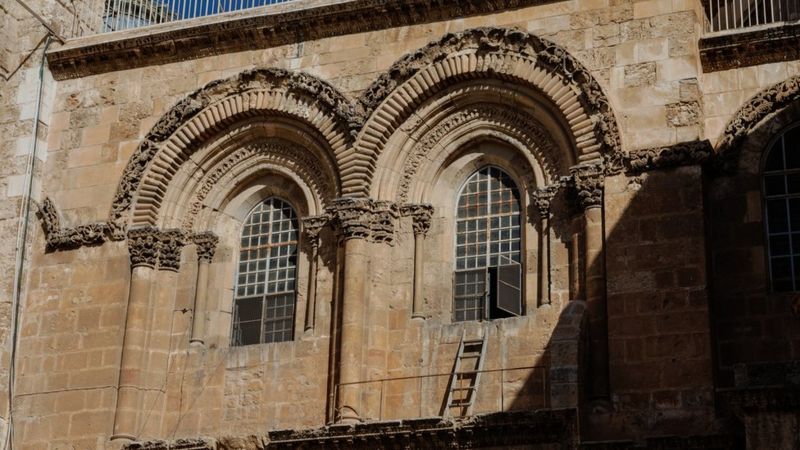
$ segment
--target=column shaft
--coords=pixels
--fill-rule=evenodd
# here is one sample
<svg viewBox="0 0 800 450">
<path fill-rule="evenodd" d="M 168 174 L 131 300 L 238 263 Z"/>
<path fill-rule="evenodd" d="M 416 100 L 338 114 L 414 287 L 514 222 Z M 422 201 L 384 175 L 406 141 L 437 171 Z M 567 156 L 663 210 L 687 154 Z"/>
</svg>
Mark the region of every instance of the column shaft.
<svg viewBox="0 0 800 450">
<path fill-rule="evenodd" d="M 140 427 L 138 420 L 138 414 L 141 404 L 140 388 L 143 382 L 143 370 L 146 365 L 146 344 L 150 297 L 152 283 L 155 271 L 152 267 L 144 266 L 139 266 L 132 269 L 121 361 L 116 411 L 112 439 L 124 439 L 135 440 Z"/>
<path fill-rule="evenodd" d="M 207 304 L 209 261 L 201 259 L 198 261 L 197 272 L 195 301 L 193 314 L 192 335 L 189 343 L 195 343 L 201 345 L 205 343 L 206 336 Z"/>
<path fill-rule="evenodd" d="M 589 328 L 591 375 L 591 397 L 598 399 L 608 398 L 608 349 L 605 260 L 602 207 L 597 206 L 586 208 L 584 215 L 585 223 L 586 260 L 585 265 L 585 291 L 590 323 Z"/>
<path fill-rule="evenodd" d="M 344 294 L 342 299 L 339 365 L 339 387 L 337 401 L 338 422 L 347 423 L 357 422 L 361 420 L 359 413 L 361 385 L 353 384 L 362 381 L 361 376 L 363 363 L 364 319 L 364 309 L 367 299 L 367 277 L 369 266 L 367 254 L 367 245 L 364 239 L 351 239 L 344 242 Z"/>
</svg>

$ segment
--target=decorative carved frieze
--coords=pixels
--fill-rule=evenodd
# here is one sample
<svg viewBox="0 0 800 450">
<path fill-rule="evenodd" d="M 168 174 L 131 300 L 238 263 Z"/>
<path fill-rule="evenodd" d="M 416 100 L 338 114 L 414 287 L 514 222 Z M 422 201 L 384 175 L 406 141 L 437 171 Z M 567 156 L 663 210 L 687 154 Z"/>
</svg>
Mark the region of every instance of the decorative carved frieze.
<svg viewBox="0 0 800 450">
<path fill-rule="evenodd" d="M 593 163 L 591 164 L 582 164 L 571 168 L 571 171 L 579 205 L 583 209 L 602 206 L 603 198 L 605 171 L 603 164 Z"/>
<path fill-rule="evenodd" d="M 625 156 L 625 165 L 628 172 L 639 173 L 646 171 L 658 169 L 665 169 L 683 166 L 703 164 L 710 159 L 713 153 L 713 148 L 709 140 L 705 140 L 680 143 L 669 147 L 663 147 L 639 150 L 631 152 Z"/>
<path fill-rule="evenodd" d="M 405 217 L 412 217 L 412 225 L 415 236 L 425 236 L 431 227 L 432 221 L 431 221 L 434 210 L 433 206 L 429 204 L 405 204 L 400 207 L 400 214 Z"/>
<path fill-rule="evenodd" d="M 50 198 L 46 198 L 39 204 L 37 204 L 39 215 L 42 222 L 45 235 L 47 251 L 65 250 L 77 248 L 83 246 L 99 244 L 106 241 L 109 233 L 109 228 L 107 223 L 97 223 L 79 226 L 71 228 L 62 228 L 60 222 L 60 218 L 56 207 Z"/>
<path fill-rule="evenodd" d="M 371 242 L 383 242 L 392 244 L 394 239 L 395 225 L 399 215 L 399 208 L 394 202 L 384 201 L 377 201 L 367 198 L 341 198 L 334 201 L 326 210 L 337 230 L 339 238 L 344 241 L 352 239 L 365 239 Z"/>
<path fill-rule="evenodd" d="M 551 204 L 557 193 L 560 188 L 560 184 L 553 184 L 536 189 L 532 195 L 533 201 L 541 219 L 548 218 L 550 217 Z"/>
<path fill-rule="evenodd" d="M 192 236 L 191 240 L 196 246 L 197 257 L 199 261 L 208 263 L 212 262 L 219 240 L 218 236 L 212 232 L 209 231 L 196 234 Z"/>
</svg>

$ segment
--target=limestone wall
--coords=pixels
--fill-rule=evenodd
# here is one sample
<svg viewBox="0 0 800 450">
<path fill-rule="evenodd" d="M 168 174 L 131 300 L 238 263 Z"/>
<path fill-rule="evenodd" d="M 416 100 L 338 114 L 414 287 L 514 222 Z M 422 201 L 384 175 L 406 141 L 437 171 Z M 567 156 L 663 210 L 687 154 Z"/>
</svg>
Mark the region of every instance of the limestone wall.
<svg viewBox="0 0 800 450">
<path fill-rule="evenodd" d="M 478 27 L 517 27 L 565 48 L 599 82 L 619 126 L 622 151 L 629 152 L 706 139 L 718 141 L 727 122 L 752 93 L 799 72 L 794 61 L 702 74 L 696 43 L 702 33 L 702 9 L 698 0 L 569 0 L 490 14 L 341 35 L 267 48 L 162 63 L 46 83 L 40 181 L 35 186 L 36 199 L 52 198 L 64 228 L 106 221 L 125 167 L 153 127 L 174 105 L 205 85 L 254 68 L 269 67 L 308 72 L 354 100 L 399 59 L 446 34 Z M 362 276 L 369 301 L 363 307 L 364 338 L 359 380 L 370 381 L 361 387 L 358 405 L 366 419 L 391 419 L 440 415 L 446 383 L 461 336 L 476 338 L 488 333 L 487 370 L 519 368 L 485 375 L 476 407 L 479 412 L 576 405 L 585 393 L 578 384 L 578 351 L 567 355 L 574 362 L 561 380 L 550 380 L 553 356 L 551 338 L 569 301 L 586 299 L 579 279 L 598 262 L 585 256 L 582 213 L 562 211 L 548 240 L 542 233 L 532 198 L 526 197 L 525 316 L 480 323 L 452 323 L 452 215 L 439 206 L 425 241 L 422 318 L 412 318 L 414 239 L 410 218 L 399 219 L 393 243 L 368 243 L 368 269 Z M 642 173 L 625 171 L 606 178 L 602 220 L 596 223 L 606 247 L 607 330 L 610 402 L 602 405 L 600 415 L 587 422 L 604 431 L 588 435 L 596 440 L 713 432 L 712 330 L 709 325 L 705 178 L 699 166 Z M 337 309 L 345 299 L 342 269 L 345 247 L 327 230 L 322 239 L 313 330 L 305 330 L 309 264 L 307 250 L 301 256 L 295 336 L 292 342 L 234 348 L 229 346 L 233 280 L 238 252 L 237 221 L 224 211 L 210 211 L 209 224 L 218 219 L 221 242 L 209 271 L 209 332 L 204 347 L 190 346 L 198 257 L 191 244 L 183 250 L 179 272 L 154 269 L 148 309 L 142 320 L 158 332 L 148 334 L 145 382 L 137 439 L 259 434 L 272 429 L 317 427 L 333 420 L 335 374 L 339 351 Z M 32 250 L 20 333 L 14 440 L 23 448 L 105 448 L 113 431 L 131 281 L 131 265 L 125 242 L 109 240 L 74 249 L 46 251 L 44 231 L 33 227 Z M 0 177 L 1 270 L 11 274 L 24 158 L 30 140 L 32 91 L 36 76 L 33 57 L 2 91 L 2 150 L 7 167 Z M 386 148 L 409 136 L 424 136 L 420 116 L 401 123 Z M 539 297 L 544 261 L 539 247 L 549 240 L 550 302 Z M 750 184 L 746 196 L 749 221 L 758 235 L 758 186 Z M 419 103 L 417 111 L 439 111 L 449 104 L 447 97 Z M 491 83 L 516 92 L 521 106 L 525 92 L 508 77 Z M 754 249 L 742 271 L 764 273 Z M 393 167 L 382 161 L 375 172 L 384 180 L 394 180 Z M 33 28 L 26 19 L 0 31 L 7 34 Z M 561 397 L 552 393 L 551 381 L 570 386 Z M 316 131 L 305 129 L 297 134 L 314 143 Z M 0 293 L 11 292 L 10 279 L 2 279 Z M 574 138 L 555 136 L 574 148 Z M 395 192 L 381 193 L 381 199 L 395 198 Z M 173 209 L 182 198 L 169 196 Z M 0 53 L 3 68 L 10 57 Z"/>
</svg>

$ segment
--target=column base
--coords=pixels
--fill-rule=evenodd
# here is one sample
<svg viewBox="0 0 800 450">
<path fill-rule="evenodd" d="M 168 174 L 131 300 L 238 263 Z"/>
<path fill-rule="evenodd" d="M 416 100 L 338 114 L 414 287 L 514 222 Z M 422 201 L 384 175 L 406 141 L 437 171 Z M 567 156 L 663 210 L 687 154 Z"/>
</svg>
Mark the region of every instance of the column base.
<svg viewBox="0 0 800 450">
<path fill-rule="evenodd" d="M 137 440 L 135 436 L 124 433 L 118 433 L 120 434 L 115 434 L 110 437 L 111 442 L 112 441 L 119 440 L 127 440 L 132 442 Z"/>
<path fill-rule="evenodd" d="M 200 339 L 190 339 L 189 344 L 192 346 L 204 346 L 204 340 Z"/>
<path fill-rule="evenodd" d="M 338 413 L 338 417 L 336 421 L 337 424 L 352 424 L 364 422 L 360 416 L 355 409 L 348 406 L 340 406 Z"/>
</svg>

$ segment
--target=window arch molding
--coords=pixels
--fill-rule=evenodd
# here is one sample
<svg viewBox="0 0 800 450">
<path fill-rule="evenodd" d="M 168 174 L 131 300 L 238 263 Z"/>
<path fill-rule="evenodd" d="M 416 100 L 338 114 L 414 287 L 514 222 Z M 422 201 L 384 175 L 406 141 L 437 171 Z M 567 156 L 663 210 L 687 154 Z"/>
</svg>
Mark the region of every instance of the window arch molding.
<svg viewBox="0 0 800 450">
<path fill-rule="evenodd" d="M 535 313 L 539 304 L 538 293 L 540 280 L 545 267 L 541 264 L 543 247 L 541 243 L 543 236 L 533 200 L 533 192 L 539 187 L 534 170 L 520 148 L 512 141 L 483 133 L 481 137 L 470 139 L 448 153 L 432 172 L 430 186 L 420 200 L 433 206 L 432 225 L 425 239 L 424 259 L 426 268 L 438 270 L 443 275 L 435 280 L 429 280 L 423 288 L 423 295 L 427 297 L 426 314 L 431 314 L 443 322 L 453 322 L 453 276 L 455 269 L 456 241 L 456 211 L 458 195 L 467 179 L 483 167 L 496 167 L 506 173 L 515 184 L 519 193 L 520 209 L 521 253 L 522 271 L 523 313 L 527 315 Z M 424 293 L 436 292 L 435 296 Z"/>
<path fill-rule="evenodd" d="M 211 271 L 216 287 L 209 290 L 209 298 L 211 302 L 208 306 L 209 324 L 208 341 L 223 347 L 229 346 L 234 318 L 235 294 L 243 226 L 254 208 L 266 200 L 274 198 L 287 203 L 294 209 L 297 225 L 296 281 L 294 303 L 293 340 L 303 332 L 303 321 L 307 308 L 308 285 L 311 273 L 311 254 L 302 234 L 301 218 L 318 213 L 316 204 L 320 203 L 309 186 L 304 185 L 303 179 L 286 167 L 257 162 L 253 165 L 235 176 L 233 182 L 221 184 L 209 195 L 209 203 L 214 206 L 208 209 L 207 214 L 199 216 L 197 226 L 208 229 L 220 237 Z"/>
</svg>

